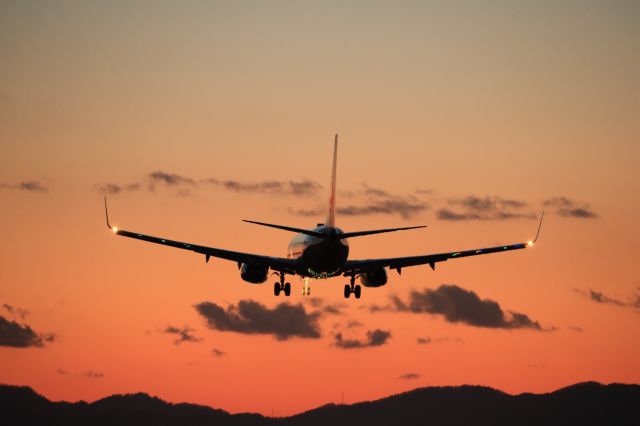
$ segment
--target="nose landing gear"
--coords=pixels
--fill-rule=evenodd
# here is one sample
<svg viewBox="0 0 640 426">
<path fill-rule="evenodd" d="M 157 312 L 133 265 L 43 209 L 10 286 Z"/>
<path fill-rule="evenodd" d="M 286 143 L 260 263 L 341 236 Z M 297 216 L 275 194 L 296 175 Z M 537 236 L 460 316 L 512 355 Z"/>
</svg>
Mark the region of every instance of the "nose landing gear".
<svg viewBox="0 0 640 426">
<path fill-rule="evenodd" d="M 344 296 L 345 298 L 349 298 L 352 292 L 357 300 L 361 297 L 361 287 L 359 284 L 355 286 L 355 275 L 350 276 L 350 284 L 346 284 L 344 287 Z"/>
<path fill-rule="evenodd" d="M 310 294 L 311 289 L 309 283 L 309 279 L 305 277 L 304 282 L 304 284 L 302 290 L 302 295 L 306 295 L 309 296 Z"/>
</svg>

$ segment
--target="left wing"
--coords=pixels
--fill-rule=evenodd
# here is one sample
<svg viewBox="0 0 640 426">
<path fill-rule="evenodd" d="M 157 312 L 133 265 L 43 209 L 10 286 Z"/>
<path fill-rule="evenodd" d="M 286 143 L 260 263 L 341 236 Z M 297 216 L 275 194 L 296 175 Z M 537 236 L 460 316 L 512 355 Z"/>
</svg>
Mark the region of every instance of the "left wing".
<svg viewBox="0 0 640 426">
<path fill-rule="evenodd" d="M 124 230 L 111 226 L 109 222 L 106 200 L 105 196 L 105 211 L 108 228 L 114 233 L 118 235 L 167 246 L 193 251 L 197 253 L 204 254 L 207 262 L 211 256 L 241 263 L 250 263 L 264 265 L 276 271 L 281 271 L 293 274 L 296 273 L 296 263 L 294 259 L 280 258 L 233 251 L 193 244 L 161 238 Z"/>
<path fill-rule="evenodd" d="M 373 268 L 386 267 L 397 270 L 400 274 L 402 268 L 405 267 L 428 264 L 431 268 L 435 270 L 435 264 L 452 259 L 479 255 L 502 252 L 522 249 L 533 246 L 539 237 L 540 229 L 542 224 L 543 212 L 539 224 L 535 239 L 526 242 L 507 245 L 469 250 L 417 256 L 392 258 L 375 259 L 357 260 L 347 261 L 343 269 L 344 275 L 349 275 L 361 273 Z"/>
</svg>

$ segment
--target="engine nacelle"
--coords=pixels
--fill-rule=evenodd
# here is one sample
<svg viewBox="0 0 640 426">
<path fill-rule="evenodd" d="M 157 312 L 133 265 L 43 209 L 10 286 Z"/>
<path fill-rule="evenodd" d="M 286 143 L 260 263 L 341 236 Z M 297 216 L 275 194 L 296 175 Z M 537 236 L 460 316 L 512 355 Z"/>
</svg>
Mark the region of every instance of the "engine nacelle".
<svg viewBox="0 0 640 426">
<path fill-rule="evenodd" d="M 243 263 L 241 266 L 241 277 L 244 281 L 255 284 L 259 284 L 264 282 L 267 280 L 269 267 L 263 265 L 247 263 Z"/>
<path fill-rule="evenodd" d="M 366 273 L 359 276 L 360 281 L 364 287 L 379 287 L 385 285 L 387 282 L 387 274 L 385 268 L 381 267 L 381 268 L 372 269 L 367 271 Z"/>
</svg>

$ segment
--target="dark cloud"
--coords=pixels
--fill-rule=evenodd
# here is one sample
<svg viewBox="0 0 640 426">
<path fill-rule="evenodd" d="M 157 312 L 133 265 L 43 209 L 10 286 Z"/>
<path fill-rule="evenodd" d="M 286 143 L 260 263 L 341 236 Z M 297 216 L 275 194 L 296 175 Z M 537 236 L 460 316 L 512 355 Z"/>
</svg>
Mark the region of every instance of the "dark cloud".
<svg viewBox="0 0 640 426">
<path fill-rule="evenodd" d="M 423 338 L 421 337 L 419 338 L 417 338 L 416 341 L 417 344 L 422 344 L 424 345 L 432 343 L 432 338 L 428 337 Z"/>
<path fill-rule="evenodd" d="M 403 199 L 388 199 L 375 201 L 371 203 L 362 205 L 350 205 L 343 207 L 338 207 L 336 210 L 338 214 L 346 216 L 362 216 L 384 214 L 392 215 L 396 214 L 405 219 L 409 219 L 419 213 L 421 213 L 429 209 L 429 205 L 423 201 Z"/>
<path fill-rule="evenodd" d="M 63 369 L 60 368 L 56 370 L 56 373 L 60 375 L 69 375 L 70 373 Z"/>
<path fill-rule="evenodd" d="M 104 377 L 104 375 L 103 373 L 90 370 L 82 373 L 82 375 L 84 378 L 91 379 L 100 379 Z"/>
<path fill-rule="evenodd" d="M 421 375 L 417 373 L 406 373 L 399 376 L 400 381 L 401 380 L 413 380 L 417 379 L 421 377 Z"/>
<path fill-rule="evenodd" d="M 599 217 L 590 207 L 586 202 L 577 202 L 566 197 L 554 197 L 544 201 L 544 206 L 554 208 L 557 214 L 564 217 L 580 218 L 587 219 Z"/>
<path fill-rule="evenodd" d="M 10 321 L 1 316 L 0 317 L 0 346 L 14 347 L 18 348 L 35 347 L 43 347 L 45 342 L 51 342 L 55 340 L 55 334 L 38 334 L 27 325 L 22 325 L 14 321 Z"/>
<path fill-rule="evenodd" d="M 355 328 L 362 327 L 364 324 L 357 320 L 350 320 L 345 324 L 346 328 Z"/>
<path fill-rule="evenodd" d="M 21 308 L 12 306 L 8 304 L 4 303 L 3 308 L 15 319 L 19 319 L 17 318 L 24 320 L 27 316 L 29 313 L 29 311 Z"/>
<path fill-rule="evenodd" d="M 474 220 L 503 220 L 521 218 L 534 218 L 535 214 L 522 211 L 528 205 L 525 201 L 506 199 L 497 196 L 491 197 L 468 196 L 461 199 L 450 199 L 447 202 L 451 208 L 441 208 L 436 213 L 438 219 L 443 220 L 455 221 Z"/>
<path fill-rule="evenodd" d="M 227 353 L 219 349 L 215 348 L 213 348 L 212 351 L 212 355 L 215 357 L 222 357 L 227 356 Z"/>
<path fill-rule="evenodd" d="M 180 328 L 169 325 L 163 331 L 163 333 L 172 334 L 177 336 L 177 339 L 173 342 L 177 345 L 184 342 L 196 342 L 200 340 L 200 339 L 196 337 L 193 333 L 194 329 L 187 326 Z"/>
<path fill-rule="evenodd" d="M 0 189 L 12 189 L 25 191 L 30 192 L 37 192 L 44 193 L 48 192 L 48 188 L 44 184 L 39 181 L 24 181 L 17 184 L 0 183 Z"/>
<path fill-rule="evenodd" d="M 576 332 L 582 333 L 584 330 L 582 327 L 574 325 L 570 325 L 569 328 L 570 329 Z"/>
<path fill-rule="evenodd" d="M 196 311 L 204 317 L 209 328 L 224 331 L 229 331 L 247 334 L 269 334 L 278 340 L 285 340 L 296 337 L 301 338 L 321 338 L 318 322 L 321 312 L 307 312 L 302 304 L 292 305 L 288 303 L 281 303 L 273 308 L 269 308 L 257 302 L 250 300 L 241 300 L 237 305 L 229 305 L 226 310 L 212 302 L 203 302 L 195 305 Z"/>
<path fill-rule="evenodd" d="M 334 339 L 335 337 L 334 346 L 344 349 L 358 349 L 379 346 L 386 344 L 391 335 L 390 331 L 375 329 L 367 332 L 366 340 L 351 339 L 347 339 L 343 337 L 342 333 L 335 334 Z"/>
<path fill-rule="evenodd" d="M 449 322 L 455 323 L 459 322 L 479 327 L 513 329 L 526 328 L 537 330 L 543 330 L 539 323 L 530 319 L 527 315 L 511 311 L 505 312 L 498 303 L 489 299 L 481 299 L 475 292 L 464 289 L 456 285 L 442 285 L 436 289 L 425 289 L 421 291 L 412 291 L 409 296 L 409 300 L 406 302 L 395 296 L 391 296 L 391 304 L 384 307 L 371 306 L 369 310 L 373 312 L 384 310 L 419 313 L 425 313 L 441 315 Z"/>
<path fill-rule="evenodd" d="M 576 288 L 573 290 L 593 301 L 597 303 L 604 304 L 608 304 L 621 307 L 626 307 L 640 310 L 640 287 L 638 290 L 637 294 L 629 297 L 628 301 L 625 301 L 608 296 L 601 292 L 590 289 L 586 290 Z"/>
</svg>

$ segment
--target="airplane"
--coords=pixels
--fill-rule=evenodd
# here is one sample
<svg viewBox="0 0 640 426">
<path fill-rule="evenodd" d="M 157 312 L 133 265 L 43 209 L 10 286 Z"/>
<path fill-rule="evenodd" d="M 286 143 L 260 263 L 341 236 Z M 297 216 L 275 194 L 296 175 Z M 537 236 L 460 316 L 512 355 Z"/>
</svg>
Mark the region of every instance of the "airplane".
<svg viewBox="0 0 640 426">
<path fill-rule="evenodd" d="M 248 283 L 261 284 L 268 280 L 269 270 L 280 278 L 274 284 L 274 295 L 278 297 L 282 291 L 286 297 L 291 295 L 291 284 L 285 280 L 286 275 L 301 276 L 304 280 L 302 295 L 310 295 L 309 279 L 326 279 L 342 275 L 351 279 L 344 287 L 344 297 L 348 299 L 352 293 L 357 300 L 361 297 L 362 289 L 361 285 L 355 283 L 357 277 L 363 287 L 382 287 L 388 282 L 387 269 L 394 270 L 401 274 L 402 268 L 420 265 L 428 265 L 434 270 L 437 263 L 453 259 L 522 249 L 531 247 L 538 241 L 544 212 L 542 213 L 535 238 L 526 242 L 477 249 L 403 257 L 354 260 L 348 260 L 349 250 L 348 240 L 355 237 L 406 230 L 422 228 L 427 226 L 417 226 L 346 232 L 336 226 L 336 177 L 338 137 L 336 133 L 334 143 L 329 203 L 325 222 L 318 224 L 314 229 L 304 229 L 249 220 L 242 220 L 245 222 L 297 233 L 289 244 L 286 258 L 260 255 L 233 251 L 161 238 L 124 230 L 110 224 L 108 213 L 106 195 L 104 200 L 107 226 L 114 234 L 149 242 L 196 252 L 205 256 L 206 263 L 213 257 L 237 262 L 241 278 Z"/>
</svg>

